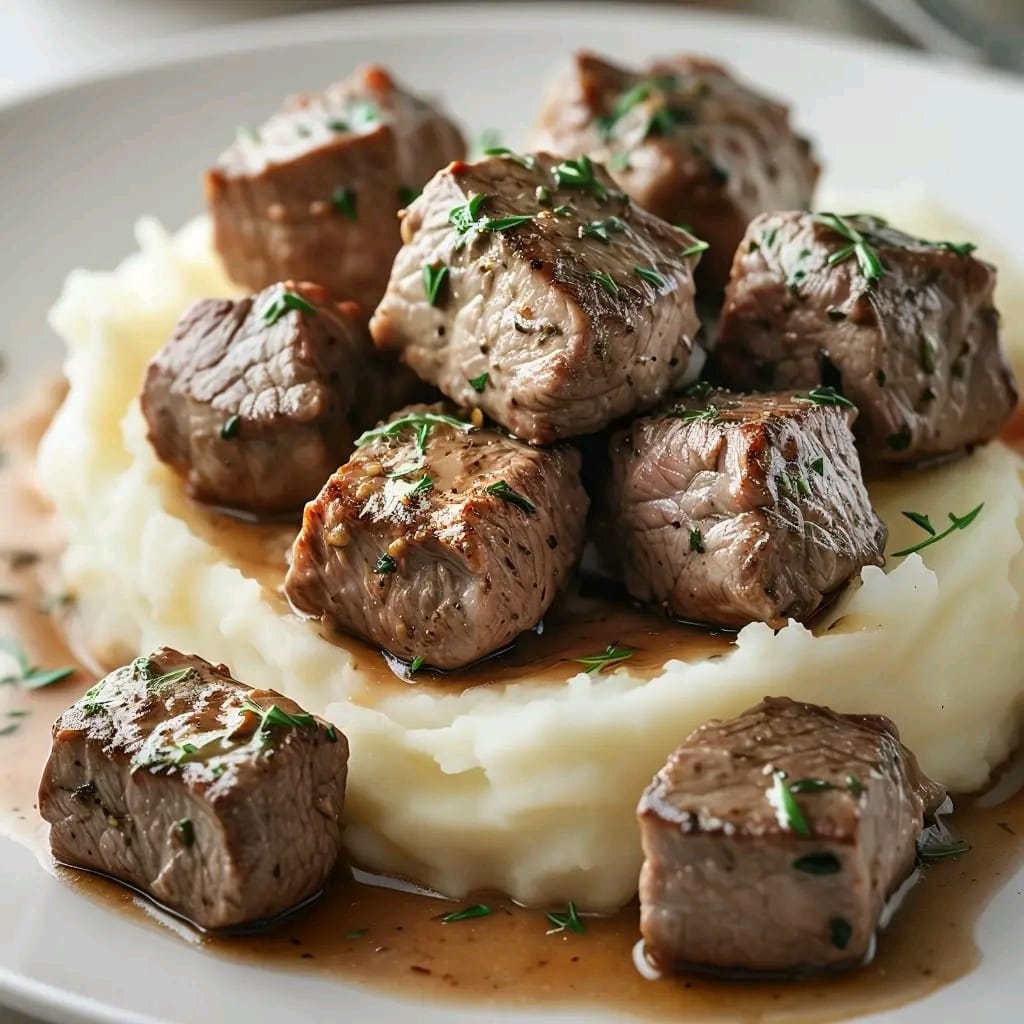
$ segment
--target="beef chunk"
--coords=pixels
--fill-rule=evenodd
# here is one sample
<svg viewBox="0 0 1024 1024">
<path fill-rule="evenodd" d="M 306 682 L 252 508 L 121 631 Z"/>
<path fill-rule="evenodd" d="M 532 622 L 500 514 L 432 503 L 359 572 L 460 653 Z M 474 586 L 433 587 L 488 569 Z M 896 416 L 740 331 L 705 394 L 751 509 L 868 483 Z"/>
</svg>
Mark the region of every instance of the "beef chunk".
<svg viewBox="0 0 1024 1024">
<path fill-rule="evenodd" d="M 765 210 L 809 207 L 819 170 L 806 141 L 793 132 L 786 108 L 735 80 L 719 63 L 684 55 L 654 62 L 639 72 L 624 70 L 586 52 L 575 55 L 553 82 L 530 144 L 574 157 L 584 153 L 607 164 L 618 184 L 638 203 L 670 222 L 686 224 L 711 246 L 696 274 L 701 296 L 718 297 L 728 278 L 732 256 L 751 217 Z"/>
<path fill-rule="evenodd" d="M 380 299 L 400 240 L 396 214 L 439 167 L 464 155 L 465 145 L 457 127 L 438 110 L 399 87 L 385 70 L 371 65 L 320 93 L 296 96 L 254 133 L 241 133 L 206 176 L 206 196 L 213 219 L 215 244 L 232 279 L 255 291 L 286 278 L 319 281 L 341 297 L 357 299 L 368 311 Z"/>
<path fill-rule="evenodd" d="M 387 292 L 370 325 L 378 347 L 401 350 L 405 361 L 418 375 L 461 404 L 479 407 L 522 440 L 541 444 L 596 431 L 623 414 L 652 407 L 663 394 L 686 378 L 698 322 L 694 311 L 691 269 L 698 257 L 682 255 L 696 240 L 633 205 L 601 168 L 586 160 L 566 162 L 549 154 L 496 156 L 474 164 L 456 163 L 435 176 L 406 214 L 401 228 L 405 245 L 397 257 Z"/>
<path fill-rule="evenodd" d="M 296 510 L 317 493 L 329 475 L 351 452 L 355 433 L 424 390 L 411 373 L 377 355 L 351 303 L 335 304 L 320 286 L 288 282 L 243 300 L 200 300 L 183 313 L 173 335 L 147 367 L 142 399 L 150 440 L 159 457 L 187 479 L 190 494 L 201 500 L 264 514 Z"/>
<path fill-rule="evenodd" d="M 711 390 L 701 383 L 666 413 L 638 421 L 612 438 L 611 514 L 627 587 L 636 599 L 660 603 L 670 615 L 736 628 L 758 620 L 779 628 L 790 618 L 805 619 L 865 565 L 882 565 L 887 529 L 874 513 L 863 482 L 849 424 L 855 412 L 828 391 L 746 396 Z"/>
<path fill-rule="evenodd" d="M 671 756 L 641 798 L 638 811 L 645 860 L 640 879 L 641 925 L 647 956 L 661 969 L 700 967 L 743 972 L 795 972 L 858 965 L 870 957 L 883 904 L 915 867 L 915 842 L 928 815 L 944 800 L 944 790 L 922 774 L 912 753 L 900 743 L 894 723 L 877 715 L 840 715 L 828 709 L 783 698 L 770 698 L 735 719 L 703 723 Z"/>
<path fill-rule="evenodd" d="M 220 928 L 272 918 L 319 892 L 340 854 L 348 746 L 344 736 L 279 693 L 252 689 L 231 677 L 229 668 L 163 648 L 108 675 L 59 717 L 53 728 L 53 747 L 40 785 L 39 812 L 51 824 L 50 841 L 54 856 L 64 863 L 104 873 L 138 888 L 203 928 Z"/>
<path fill-rule="evenodd" d="M 579 480 L 579 453 L 568 446 L 545 451 L 531 448 L 494 429 L 475 429 L 441 406 L 420 406 L 398 413 L 386 424 L 364 436 L 351 460 L 330 479 L 317 499 L 308 505 L 284 589 L 298 612 L 323 617 L 345 630 L 361 635 L 399 657 L 444 669 L 459 668 L 503 647 L 540 620 L 582 552 L 588 501 Z"/>
<path fill-rule="evenodd" d="M 902 233 L 875 217 L 791 212 L 768 214 L 753 220 L 736 256 L 721 321 L 716 351 L 717 375 L 729 386 L 739 388 L 809 388 L 821 383 L 839 388 L 861 410 L 855 429 L 865 459 L 904 463 L 954 452 L 994 436 L 1015 410 L 1017 395 L 1013 376 L 1000 345 L 999 316 L 993 304 L 996 269 L 970 255 L 971 246 L 926 242 Z"/>
</svg>

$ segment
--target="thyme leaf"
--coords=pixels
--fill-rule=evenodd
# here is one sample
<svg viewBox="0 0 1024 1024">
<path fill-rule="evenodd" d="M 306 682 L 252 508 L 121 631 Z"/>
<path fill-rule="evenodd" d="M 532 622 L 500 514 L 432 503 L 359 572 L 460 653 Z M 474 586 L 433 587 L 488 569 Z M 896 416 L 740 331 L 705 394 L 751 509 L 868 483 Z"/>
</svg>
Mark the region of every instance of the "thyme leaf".
<svg viewBox="0 0 1024 1024">
<path fill-rule="evenodd" d="M 489 916 L 491 913 L 491 909 L 488 905 L 482 904 L 475 904 L 443 915 L 440 920 L 444 924 L 460 922 L 461 921 Z"/>
<path fill-rule="evenodd" d="M 605 668 L 619 664 L 630 658 L 635 653 L 633 649 L 626 647 L 619 647 L 613 643 L 608 645 L 604 651 L 597 655 L 575 658 L 574 661 L 585 666 L 585 670 L 588 674 L 601 673 Z"/>
<path fill-rule="evenodd" d="M 981 503 L 960 518 L 953 513 L 947 513 L 951 525 L 940 533 L 935 533 L 934 527 L 926 539 L 916 544 L 893 553 L 893 557 L 904 557 L 922 550 L 944 539 L 959 530 L 964 530 L 973 523 L 984 507 L 984 503 Z M 920 514 L 902 513 L 927 531 L 927 527 L 913 517 Z"/>
<path fill-rule="evenodd" d="M 536 506 L 527 498 L 510 487 L 505 480 L 500 480 L 485 487 L 485 492 L 495 496 L 508 503 L 515 505 L 529 515 L 536 514 Z"/>
<path fill-rule="evenodd" d="M 809 838 L 811 834 L 810 826 L 803 811 L 786 781 L 785 772 L 775 771 L 773 775 L 773 783 L 768 795 L 769 801 L 775 808 L 777 819 L 781 827 L 802 837 Z"/>
</svg>

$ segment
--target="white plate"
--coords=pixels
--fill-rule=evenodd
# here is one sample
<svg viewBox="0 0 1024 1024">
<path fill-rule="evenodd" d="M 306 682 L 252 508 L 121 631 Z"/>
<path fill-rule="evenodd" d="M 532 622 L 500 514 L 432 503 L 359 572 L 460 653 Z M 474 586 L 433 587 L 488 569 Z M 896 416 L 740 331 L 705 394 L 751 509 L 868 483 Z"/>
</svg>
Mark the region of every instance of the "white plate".
<svg viewBox="0 0 1024 1024">
<path fill-rule="evenodd" d="M 734 19 L 662 7 L 551 4 L 368 9 L 239 26 L 161 44 L 122 63 L 0 108 L 0 316 L 0 345 L 13 365 L 0 397 L 54 367 L 59 352 L 45 325 L 45 313 L 70 267 L 109 267 L 133 247 L 130 227 L 139 213 L 152 212 L 174 226 L 201 207 L 200 173 L 240 123 L 259 121 L 287 92 L 322 86 L 370 58 L 385 63 L 417 89 L 440 94 L 473 130 L 497 126 L 513 144 L 527 126 L 553 63 L 568 49 L 586 46 L 629 62 L 675 50 L 702 51 L 724 59 L 753 81 L 795 101 L 799 123 L 812 134 L 826 160 L 828 183 L 858 189 L 885 189 L 908 177 L 922 177 L 936 196 L 1014 253 L 1024 218 L 1020 168 L 1024 90 L 1016 81 L 930 63 L 895 50 L 865 46 Z M 400 1005 L 380 994 L 334 984 L 314 975 L 254 968 L 199 954 L 176 937 L 103 910 L 42 871 L 28 851 L 0 839 L 0 1000 L 55 1021 L 200 1021 L 362 1020 L 430 1024 L 457 1021 L 535 1024 L 554 1015 Z M 1024 944 L 1021 871 L 984 915 L 979 936 L 984 955 L 981 968 L 926 1000 L 872 1020 L 907 1024 L 962 1019 L 981 1024 L 1023 1019 L 1018 956 Z M 561 1021 L 596 1022 L 593 1010 L 557 1015 Z"/>
</svg>

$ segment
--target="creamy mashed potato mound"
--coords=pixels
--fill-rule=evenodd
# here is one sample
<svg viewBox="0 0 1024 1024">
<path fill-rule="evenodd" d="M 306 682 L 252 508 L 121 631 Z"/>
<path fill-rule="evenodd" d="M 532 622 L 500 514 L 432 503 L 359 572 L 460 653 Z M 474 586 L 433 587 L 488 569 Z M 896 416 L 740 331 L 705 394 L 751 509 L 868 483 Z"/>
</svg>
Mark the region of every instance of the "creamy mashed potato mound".
<svg viewBox="0 0 1024 1024">
<path fill-rule="evenodd" d="M 346 840 L 355 861 L 374 870 L 399 874 L 454 896 L 494 887 L 529 905 L 574 902 L 585 909 L 613 909 L 635 895 L 641 855 L 634 811 L 639 794 L 670 751 L 703 719 L 735 715 L 768 694 L 819 702 L 845 712 L 881 712 L 893 717 L 927 772 L 955 790 L 977 790 L 1010 752 L 1021 720 L 1024 653 L 1023 460 L 997 442 L 962 460 L 871 487 L 875 507 L 891 528 L 890 552 L 924 537 L 900 511 L 927 512 L 938 525 L 985 502 L 976 523 L 921 553 L 864 571 L 812 632 L 795 622 L 776 633 L 760 623 L 746 627 L 727 656 L 702 662 L 668 661 L 652 679 L 632 676 L 629 662 L 604 676 L 577 674 L 564 683 L 536 680 L 440 693 L 425 686 L 373 688 L 351 654 L 321 638 L 317 625 L 297 620 L 180 515 L 180 488 L 150 450 L 136 400 L 145 363 L 169 334 L 179 313 L 193 298 L 233 293 L 211 248 L 208 223 L 200 218 L 172 237 L 152 220 L 138 226 L 139 251 L 112 273 L 73 272 L 51 320 L 67 343 L 70 393 L 41 446 L 40 474 L 66 525 L 69 543 L 64 562 L 67 588 L 77 596 L 81 634 L 101 660 L 125 659 L 164 643 L 226 664 L 251 685 L 277 688 L 341 726 L 351 743 Z M 918 199 L 892 219 L 931 237 L 964 237 Z M 1013 356 L 1020 372 L 1024 347 L 1016 343 Z"/>
</svg>

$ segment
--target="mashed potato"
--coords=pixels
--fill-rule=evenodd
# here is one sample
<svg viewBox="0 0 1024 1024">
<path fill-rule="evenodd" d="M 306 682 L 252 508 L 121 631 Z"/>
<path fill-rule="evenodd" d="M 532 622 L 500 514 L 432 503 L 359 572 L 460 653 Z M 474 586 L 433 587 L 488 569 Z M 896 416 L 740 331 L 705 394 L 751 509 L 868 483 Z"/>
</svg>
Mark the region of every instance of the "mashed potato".
<svg viewBox="0 0 1024 1024">
<path fill-rule="evenodd" d="M 345 729 L 352 746 L 347 838 L 354 860 L 457 896 L 495 887 L 528 904 L 563 903 L 570 898 L 587 909 L 612 909 L 634 896 L 641 857 L 634 815 L 638 795 L 668 753 L 693 727 L 708 717 L 734 715 L 769 693 L 820 702 L 843 711 L 883 712 L 893 718 L 929 773 L 956 790 L 978 789 L 1013 747 L 1021 718 L 1024 653 L 1024 571 L 1022 459 L 997 443 L 957 463 L 873 487 L 872 498 L 891 530 L 891 551 L 922 538 L 900 510 L 927 512 L 936 524 L 985 502 L 976 523 L 918 556 L 891 560 L 888 575 L 873 567 L 832 608 L 816 635 L 795 622 L 777 633 L 760 623 L 746 627 L 728 656 L 703 662 L 668 661 L 654 678 L 634 678 L 628 662 L 613 673 L 593 677 L 581 673 L 563 684 L 532 680 L 443 694 L 414 686 L 372 691 L 351 654 L 324 641 L 314 625 L 296 620 L 180 515 L 176 484 L 150 451 L 135 400 L 144 365 L 191 298 L 232 292 L 211 251 L 206 221 L 198 220 L 173 237 L 149 220 L 138 228 L 140 251 L 112 274 L 74 272 L 52 318 L 68 345 L 71 392 L 42 445 L 40 472 L 67 525 L 70 542 L 64 563 L 67 585 L 77 595 L 83 633 L 102 658 L 126 657 L 164 643 L 227 663 L 246 681 L 283 690 Z M 946 234 L 931 224 L 921 224 L 921 233 Z"/>
</svg>

